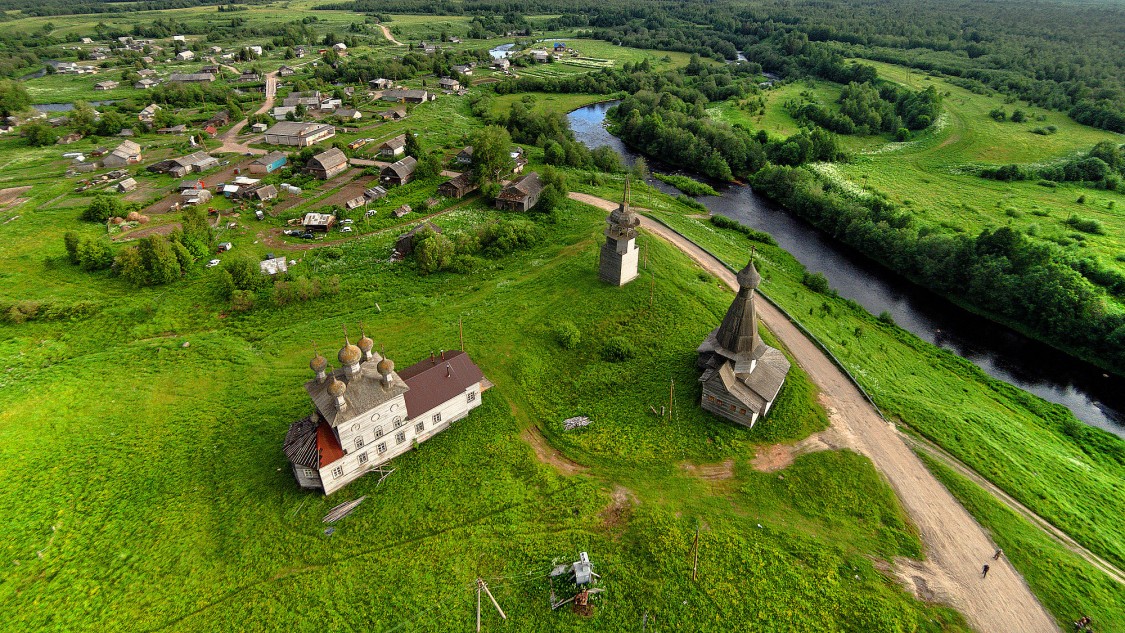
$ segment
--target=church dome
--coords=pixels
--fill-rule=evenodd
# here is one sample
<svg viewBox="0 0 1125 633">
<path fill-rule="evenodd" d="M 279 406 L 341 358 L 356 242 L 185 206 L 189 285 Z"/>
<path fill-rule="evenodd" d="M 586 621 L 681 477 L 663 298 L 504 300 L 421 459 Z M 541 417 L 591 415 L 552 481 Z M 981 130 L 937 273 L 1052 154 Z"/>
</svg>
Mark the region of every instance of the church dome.
<svg viewBox="0 0 1125 633">
<path fill-rule="evenodd" d="M 321 372 L 325 370 L 327 366 L 327 360 L 324 356 L 317 353 L 311 360 L 309 364 L 310 368 L 315 372 Z"/>
<path fill-rule="evenodd" d="M 341 397 L 346 391 L 347 387 L 345 383 L 333 377 L 327 388 L 329 394 L 335 397 Z"/>
<path fill-rule="evenodd" d="M 338 354 L 338 359 L 341 364 L 348 366 L 354 365 L 360 362 L 362 358 L 362 353 L 359 347 L 349 343 L 342 347 Z"/>
<path fill-rule="evenodd" d="M 394 365 L 393 361 L 388 358 L 385 358 L 379 362 L 377 366 L 379 373 L 385 375 L 390 373 L 394 369 Z"/>
<path fill-rule="evenodd" d="M 368 337 L 364 334 L 361 338 L 357 343 L 358 348 L 365 354 L 369 352 L 373 349 L 374 341 Z"/>
</svg>

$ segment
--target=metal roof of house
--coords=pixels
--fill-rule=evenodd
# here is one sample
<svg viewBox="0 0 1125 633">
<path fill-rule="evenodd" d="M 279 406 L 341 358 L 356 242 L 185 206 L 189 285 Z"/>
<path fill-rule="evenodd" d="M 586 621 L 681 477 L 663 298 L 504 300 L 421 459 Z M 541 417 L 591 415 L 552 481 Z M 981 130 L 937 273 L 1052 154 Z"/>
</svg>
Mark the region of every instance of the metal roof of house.
<svg viewBox="0 0 1125 633">
<path fill-rule="evenodd" d="M 277 151 L 273 151 L 252 161 L 251 165 L 257 165 L 268 166 L 281 159 L 287 159 L 287 155 L 283 152 Z"/>
<path fill-rule="evenodd" d="M 420 416 L 444 403 L 461 396 L 472 385 L 481 382 L 483 375 L 480 369 L 464 351 L 446 351 L 443 359 L 438 356 L 417 363 L 399 372 L 399 376 L 409 388 L 405 395 L 408 415 L 412 418 Z"/>
<path fill-rule="evenodd" d="M 326 151 L 315 155 L 309 160 L 308 167 L 312 167 L 314 163 L 326 171 L 347 163 L 347 157 L 342 151 L 334 147 Z"/>
<path fill-rule="evenodd" d="M 413 174 L 416 168 L 417 162 L 415 158 L 408 156 L 384 168 L 383 173 L 385 174 L 388 170 L 395 174 L 398 178 L 403 179 Z"/>
</svg>

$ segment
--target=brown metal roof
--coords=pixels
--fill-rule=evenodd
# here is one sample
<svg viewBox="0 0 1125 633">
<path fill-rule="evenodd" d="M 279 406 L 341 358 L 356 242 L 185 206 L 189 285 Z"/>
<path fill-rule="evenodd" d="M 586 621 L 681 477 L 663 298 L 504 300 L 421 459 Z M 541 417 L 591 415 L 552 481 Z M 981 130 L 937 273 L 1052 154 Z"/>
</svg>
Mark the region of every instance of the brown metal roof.
<svg viewBox="0 0 1125 633">
<path fill-rule="evenodd" d="M 461 395 L 472 385 L 481 382 L 483 375 L 481 371 L 466 353 L 461 351 L 446 351 L 443 355 L 424 360 L 398 372 L 399 376 L 411 389 L 405 393 L 408 416 L 414 418 L 422 415 L 440 405 Z"/>
</svg>

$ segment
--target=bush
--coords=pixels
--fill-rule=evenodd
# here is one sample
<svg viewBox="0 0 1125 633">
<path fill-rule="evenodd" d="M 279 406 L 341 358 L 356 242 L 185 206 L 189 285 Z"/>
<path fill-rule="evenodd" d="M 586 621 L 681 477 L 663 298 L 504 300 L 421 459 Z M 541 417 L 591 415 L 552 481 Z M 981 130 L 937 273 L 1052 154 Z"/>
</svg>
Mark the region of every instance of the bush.
<svg viewBox="0 0 1125 633">
<path fill-rule="evenodd" d="M 826 276 L 821 272 L 813 273 L 805 272 L 802 278 L 802 284 L 815 292 L 822 294 L 828 294 L 831 290 L 829 282 Z"/>
<path fill-rule="evenodd" d="M 580 331 L 576 325 L 569 321 L 561 321 L 556 324 L 554 330 L 554 335 L 556 340 L 561 347 L 568 350 L 572 350 L 580 344 L 581 336 Z"/>
<path fill-rule="evenodd" d="M 67 253 L 68 260 L 73 264 L 78 264 L 78 246 L 80 239 L 76 233 L 72 231 L 66 231 L 64 234 L 64 246 Z"/>
<path fill-rule="evenodd" d="M 96 222 L 105 222 L 111 217 L 124 215 L 124 207 L 119 199 L 109 194 L 103 193 L 99 193 L 81 215 L 81 219 Z"/>
<path fill-rule="evenodd" d="M 630 341 L 621 335 L 610 339 L 606 342 L 602 349 L 602 358 L 609 362 L 622 362 L 633 358 L 637 355 L 635 349 Z"/>
<path fill-rule="evenodd" d="M 687 176 L 677 175 L 655 174 L 655 178 L 678 189 L 689 196 L 716 196 L 720 193 L 709 185 L 695 180 Z"/>
<path fill-rule="evenodd" d="M 1102 235 L 1106 233 L 1103 226 L 1098 220 L 1086 218 L 1081 218 L 1076 216 L 1072 216 L 1065 221 L 1065 224 L 1076 230 L 1086 233 L 1098 235 Z"/>
<path fill-rule="evenodd" d="M 889 311 L 883 311 L 878 315 L 877 320 L 881 323 L 892 326 L 896 324 L 893 317 Z"/>
<path fill-rule="evenodd" d="M 711 223 L 715 226 L 721 228 L 736 231 L 745 235 L 748 239 L 773 246 L 777 245 L 776 240 L 767 233 L 755 230 L 727 217 L 719 215 L 715 215 L 710 218 Z"/>
</svg>

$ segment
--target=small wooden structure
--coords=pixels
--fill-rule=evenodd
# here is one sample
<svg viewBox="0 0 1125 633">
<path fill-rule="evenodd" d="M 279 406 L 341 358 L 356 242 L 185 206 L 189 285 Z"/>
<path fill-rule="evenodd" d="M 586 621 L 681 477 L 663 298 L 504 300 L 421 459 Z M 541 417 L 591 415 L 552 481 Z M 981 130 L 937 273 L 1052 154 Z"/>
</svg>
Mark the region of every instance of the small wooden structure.
<svg viewBox="0 0 1125 633">
<path fill-rule="evenodd" d="M 442 229 L 431 222 L 423 222 L 406 233 L 398 237 L 395 246 L 395 251 L 402 256 L 410 255 L 414 249 L 415 237 L 424 230 L 428 229 L 438 234 L 442 233 Z"/>
<path fill-rule="evenodd" d="M 391 185 L 404 185 L 408 183 L 412 180 L 417 164 L 415 157 L 408 156 L 386 167 L 381 172 L 381 182 Z"/>
<path fill-rule="evenodd" d="M 438 193 L 443 196 L 451 198 L 459 199 L 479 188 L 478 184 L 474 182 L 469 173 L 463 173 L 438 186 Z"/>
<path fill-rule="evenodd" d="M 502 190 L 496 199 L 495 205 L 497 209 L 515 211 L 527 211 L 535 206 L 544 187 L 537 172 L 531 172 L 514 181 Z"/>
</svg>

